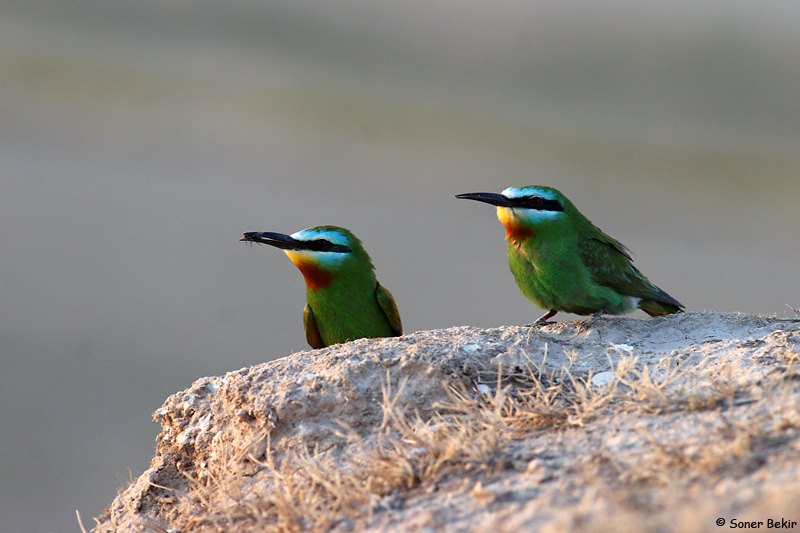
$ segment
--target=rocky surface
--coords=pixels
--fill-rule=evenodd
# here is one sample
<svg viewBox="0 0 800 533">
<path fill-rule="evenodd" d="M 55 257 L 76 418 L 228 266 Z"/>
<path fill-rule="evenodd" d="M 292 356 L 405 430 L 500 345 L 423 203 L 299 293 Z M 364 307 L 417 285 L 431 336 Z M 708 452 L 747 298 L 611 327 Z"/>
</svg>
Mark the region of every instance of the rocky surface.
<svg viewBox="0 0 800 533">
<path fill-rule="evenodd" d="M 419 332 L 392 339 L 363 340 L 293 355 L 219 376 L 200 379 L 188 389 L 171 396 L 155 414 L 162 426 L 151 467 L 120 493 L 97 521 L 96 531 L 260 531 L 309 529 L 510 531 L 541 529 L 557 531 L 640 529 L 671 531 L 717 531 L 716 520 L 783 518 L 800 522 L 800 369 L 800 321 L 735 314 L 684 313 L 656 319 L 605 317 L 585 328 L 579 323 L 558 323 L 537 328 L 507 327 L 486 330 L 468 327 Z M 326 489 L 326 478 L 338 484 Z"/>
</svg>

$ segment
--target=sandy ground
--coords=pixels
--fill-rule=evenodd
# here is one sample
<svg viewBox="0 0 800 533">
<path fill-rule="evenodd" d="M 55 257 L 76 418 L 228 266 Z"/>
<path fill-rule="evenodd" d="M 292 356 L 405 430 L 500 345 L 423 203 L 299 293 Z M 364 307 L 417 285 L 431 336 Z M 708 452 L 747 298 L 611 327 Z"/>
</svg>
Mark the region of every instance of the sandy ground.
<svg viewBox="0 0 800 533">
<path fill-rule="evenodd" d="M 152 467 L 120 492 L 97 522 L 97 531 L 287 531 L 307 529 L 421 531 L 582 531 L 586 530 L 713 531 L 742 525 L 798 528 L 800 512 L 800 321 L 738 314 L 686 313 L 658 319 L 604 318 L 587 327 L 575 322 L 536 327 L 506 327 L 486 330 L 468 327 L 419 332 L 394 339 L 361 340 L 316 351 L 307 351 L 217 377 L 204 378 L 169 398 L 154 415 L 163 425 Z"/>
</svg>

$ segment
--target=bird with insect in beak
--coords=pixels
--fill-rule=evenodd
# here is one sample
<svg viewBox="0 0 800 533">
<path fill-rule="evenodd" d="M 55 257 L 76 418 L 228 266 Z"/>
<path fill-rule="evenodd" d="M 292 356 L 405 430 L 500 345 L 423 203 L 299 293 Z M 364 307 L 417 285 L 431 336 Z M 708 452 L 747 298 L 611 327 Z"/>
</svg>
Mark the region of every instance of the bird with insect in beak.
<svg viewBox="0 0 800 533">
<path fill-rule="evenodd" d="M 544 324 L 559 311 L 583 315 L 593 315 L 589 322 L 604 314 L 618 315 L 640 309 L 652 316 L 660 316 L 678 312 L 685 306 L 649 281 L 633 264 L 628 251 L 620 242 L 605 234 L 590 221 L 559 190 L 543 186 L 508 187 L 501 193 L 476 193 L 458 194 L 456 198 L 474 200 L 496 206 L 498 218 L 506 229 L 508 264 L 522 294 L 535 305 L 549 311 L 533 323 L 537 325 Z"/>
<path fill-rule="evenodd" d="M 402 326 L 400 316 L 392 294 L 377 281 L 371 260 L 358 238 L 347 229 L 335 226 L 317 226 L 290 235 L 268 232 L 245 232 L 240 241 L 269 245 L 283 250 L 305 277 L 307 303 L 304 309 L 303 318 L 307 343 L 313 348 L 320 348 L 361 338 L 398 336 L 402 334 Z"/>
</svg>

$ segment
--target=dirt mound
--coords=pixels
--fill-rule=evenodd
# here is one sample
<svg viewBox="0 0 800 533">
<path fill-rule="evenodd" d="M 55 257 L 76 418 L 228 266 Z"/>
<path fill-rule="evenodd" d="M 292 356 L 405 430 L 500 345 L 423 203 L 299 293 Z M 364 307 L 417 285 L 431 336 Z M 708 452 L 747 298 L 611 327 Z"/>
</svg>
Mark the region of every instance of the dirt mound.
<svg viewBox="0 0 800 533">
<path fill-rule="evenodd" d="M 800 321 L 734 314 L 684 313 L 656 319 L 602 318 L 586 329 L 575 323 L 484 330 L 468 327 L 414 333 L 399 338 L 364 340 L 301 353 L 220 376 L 200 379 L 191 388 L 170 397 L 154 416 L 163 424 L 152 466 L 119 494 L 98 521 L 97 531 L 263 531 L 310 529 L 418 531 L 422 529 L 491 531 L 544 529 L 552 531 L 608 530 L 717 531 L 717 519 L 759 521 L 782 519 L 800 522 L 797 506 L 800 484 Z"/>
</svg>

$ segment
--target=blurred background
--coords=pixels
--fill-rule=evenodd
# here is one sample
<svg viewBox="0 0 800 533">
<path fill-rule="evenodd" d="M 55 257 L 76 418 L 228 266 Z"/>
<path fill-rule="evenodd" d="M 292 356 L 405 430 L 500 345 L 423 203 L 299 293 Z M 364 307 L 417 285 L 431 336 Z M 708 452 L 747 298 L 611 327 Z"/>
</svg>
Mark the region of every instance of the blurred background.
<svg viewBox="0 0 800 533">
<path fill-rule="evenodd" d="M 360 237 L 373 258 L 380 281 L 394 292 L 407 332 L 461 325 L 485 327 L 529 323 L 542 313 L 520 295 L 506 266 L 504 231 L 490 206 L 452 199 L 454 194 L 541 183 L 559 188 L 598 226 L 627 245 L 644 274 L 691 309 L 795 316 L 786 306 L 800 307 L 800 2 L 732 0 L 647 2 L 570 0 L 535 2 L 308 0 L 218 2 L 210 0 L 25 0 L 0 3 L 0 531 L 77 531 L 76 508 L 88 527 L 121 487 L 148 467 L 160 427 L 150 417 L 168 396 L 203 376 L 218 375 L 306 349 L 301 318 L 305 290 L 301 275 L 280 250 L 239 243 L 242 231 L 292 232 L 322 223 L 346 226 Z"/>
</svg>

